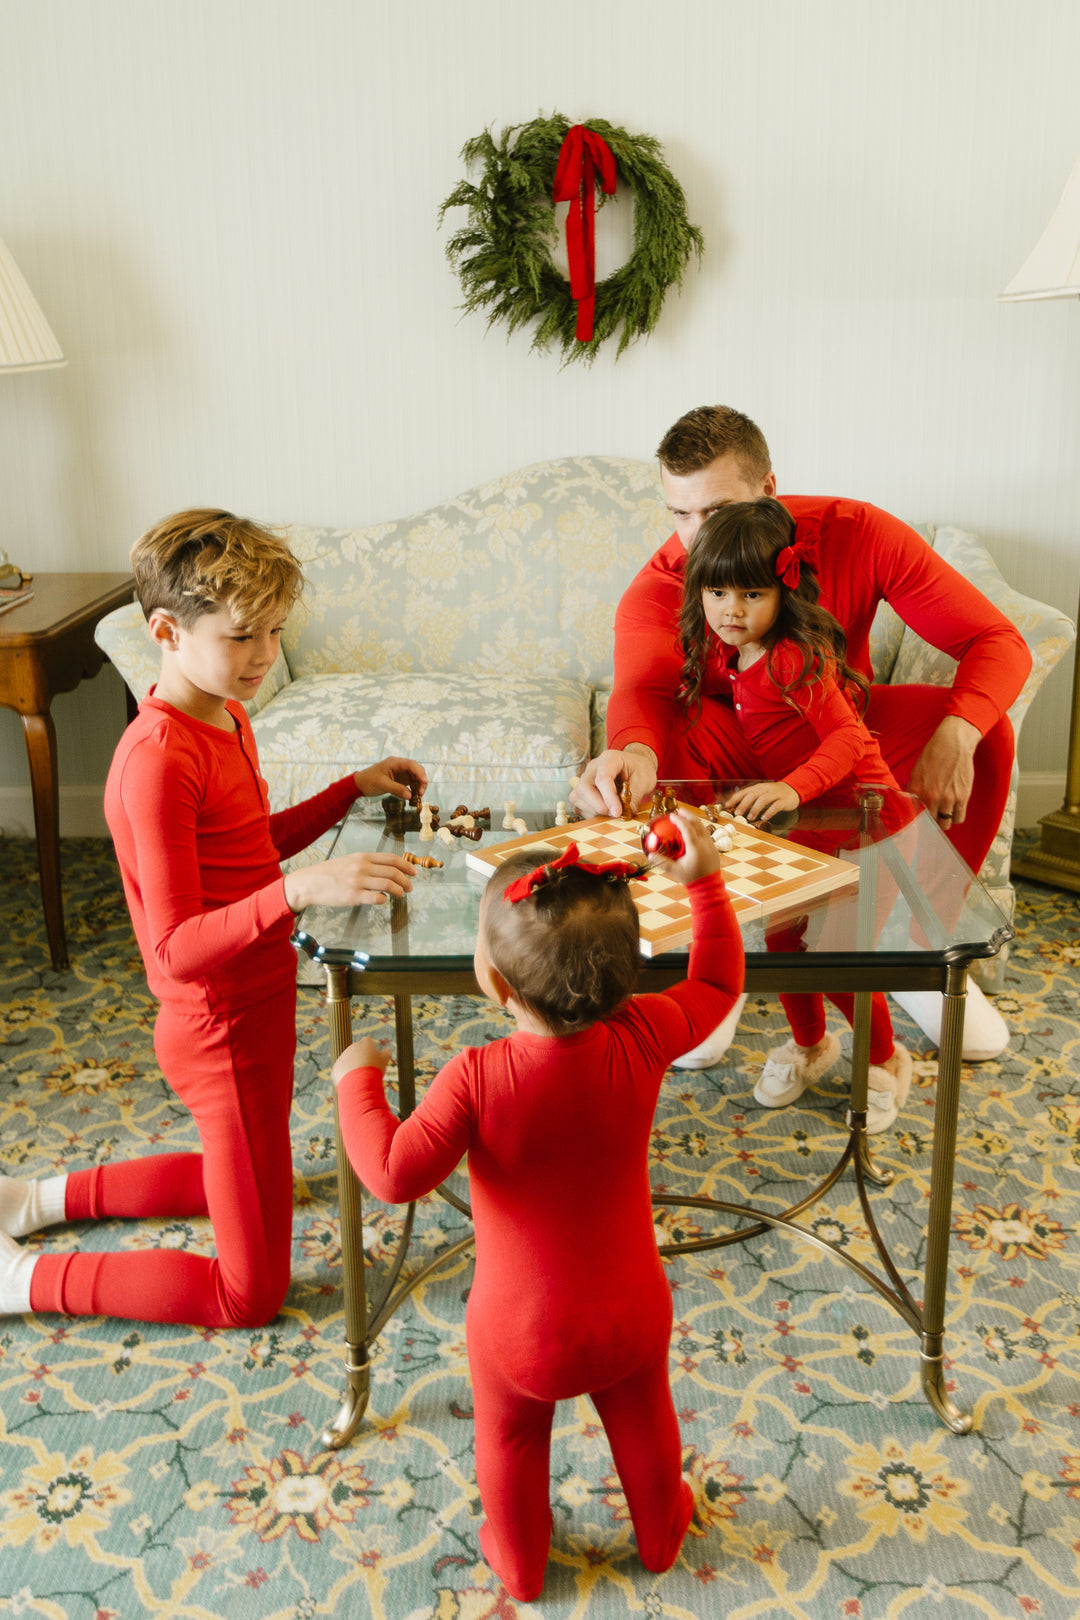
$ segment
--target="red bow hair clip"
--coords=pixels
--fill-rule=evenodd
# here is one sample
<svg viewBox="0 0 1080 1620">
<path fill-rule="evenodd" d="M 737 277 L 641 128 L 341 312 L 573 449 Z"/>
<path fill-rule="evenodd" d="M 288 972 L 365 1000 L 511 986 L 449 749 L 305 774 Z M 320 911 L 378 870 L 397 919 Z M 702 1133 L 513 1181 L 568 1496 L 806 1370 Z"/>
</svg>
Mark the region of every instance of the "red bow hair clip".
<svg viewBox="0 0 1080 1620">
<path fill-rule="evenodd" d="M 797 589 L 800 577 L 800 563 L 805 562 L 807 566 L 816 571 L 816 550 L 813 540 L 796 538 L 791 544 L 781 549 L 776 558 L 775 574 L 788 589 Z"/>
<path fill-rule="evenodd" d="M 649 869 L 641 864 L 618 861 L 600 864 L 586 862 L 580 859 L 578 844 L 572 842 L 555 861 L 538 866 L 531 872 L 510 883 L 504 890 L 504 899 L 513 905 L 530 897 L 536 889 L 549 882 L 557 871 L 574 868 L 596 875 L 618 881 L 625 881 L 646 876 Z"/>
</svg>

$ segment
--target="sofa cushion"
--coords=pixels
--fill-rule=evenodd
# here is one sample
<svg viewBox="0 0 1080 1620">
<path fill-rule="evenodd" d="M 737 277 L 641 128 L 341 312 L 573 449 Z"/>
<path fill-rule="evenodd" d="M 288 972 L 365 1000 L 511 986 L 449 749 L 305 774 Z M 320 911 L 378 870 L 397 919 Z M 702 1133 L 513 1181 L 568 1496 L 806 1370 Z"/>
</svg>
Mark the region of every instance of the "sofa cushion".
<svg viewBox="0 0 1080 1620">
<path fill-rule="evenodd" d="M 543 782 L 562 787 L 570 774 L 580 773 L 589 751 L 590 690 L 583 682 L 553 677 L 387 674 L 316 674 L 291 681 L 252 721 L 261 763 L 275 809 L 294 803 L 343 775 L 351 767 L 358 769 L 389 755 L 412 757 L 424 764 L 433 783 L 442 775 L 461 781 Z"/>
</svg>

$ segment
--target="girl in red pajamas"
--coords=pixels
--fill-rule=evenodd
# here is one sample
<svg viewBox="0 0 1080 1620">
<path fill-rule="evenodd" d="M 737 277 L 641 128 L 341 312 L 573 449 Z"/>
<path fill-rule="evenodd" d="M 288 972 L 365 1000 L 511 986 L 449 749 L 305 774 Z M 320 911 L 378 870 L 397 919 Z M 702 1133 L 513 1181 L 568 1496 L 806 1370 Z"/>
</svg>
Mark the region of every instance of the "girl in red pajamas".
<svg viewBox="0 0 1080 1620">
<path fill-rule="evenodd" d="M 648 1141 L 661 1079 L 672 1057 L 711 1028 L 732 1006 L 743 983 L 743 948 L 711 842 L 700 818 L 679 813 L 688 846 L 682 858 L 661 863 L 666 873 L 689 886 L 694 932 L 688 980 L 663 994 L 632 996 L 640 959 L 637 914 L 623 879 L 628 871 L 578 864 L 576 845 L 551 864 L 529 871 L 536 854 L 514 856 L 491 878 L 483 898 L 474 970 L 483 993 L 511 1011 L 518 1032 L 483 1049 L 467 1049 L 440 1071 L 414 1113 L 400 1123 L 385 1102 L 382 1077 L 388 1054 L 369 1040 L 353 1043 L 334 1064 L 343 1140 L 359 1177 L 376 1198 L 411 1201 L 439 1184 L 467 1153 L 476 1245 L 475 1277 L 465 1316 L 474 1399 L 476 1471 L 486 1521 L 479 1532 L 484 1557 L 513 1596 L 527 1602 L 541 1592 L 551 1532 L 549 1445 L 555 1402 L 589 1392 L 606 1430 L 645 1566 L 658 1572 L 673 1564 L 693 1511 L 693 1496 L 681 1473 L 681 1442 L 667 1375 L 673 1303 L 654 1235 L 648 1168 Z"/>
<path fill-rule="evenodd" d="M 200 509 L 169 518 L 138 540 L 131 554 L 137 591 L 162 659 L 161 676 L 121 740 L 107 780 L 105 807 L 150 988 L 160 1002 L 154 1046 L 162 1072 L 195 1119 L 203 1152 L 159 1155 L 30 1182 L 0 1176 L 0 1312 L 55 1311 L 227 1327 L 261 1325 L 280 1309 L 290 1275 L 292 1180 L 289 1128 L 295 1039 L 296 963 L 290 940 L 294 915 L 308 904 L 379 903 L 410 888 L 407 864 L 390 854 L 348 857 L 283 875 L 279 864 L 335 824 L 359 794 L 400 795 L 427 784 L 417 763 L 393 758 L 349 776 L 304 803 L 271 816 L 244 701 L 253 698 L 276 656 L 284 617 L 303 589 L 300 568 L 280 538 L 227 512 Z M 13 1240 L 62 1219 L 210 1217 L 218 1253 L 213 1259 L 177 1251 L 39 1254 Z"/>
<path fill-rule="evenodd" d="M 687 558 L 679 637 L 684 659 L 679 696 L 686 710 L 689 738 L 704 708 L 722 707 L 735 723 L 738 756 L 730 774 L 749 778 L 766 777 L 734 795 L 727 808 L 754 821 L 790 810 L 833 789 L 847 794 L 858 784 L 898 786 L 858 711 L 865 708 L 870 683 L 846 663 L 846 640 L 839 622 L 819 605 L 813 541 L 797 537 L 797 526 L 785 507 L 772 498 L 725 505 L 701 525 Z M 753 1095 L 765 1107 L 786 1107 L 834 1063 L 841 1047 L 826 1025 L 821 994 L 780 995 L 794 1039 L 770 1053 Z M 886 998 L 878 991 L 872 1000 L 867 1130 L 877 1132 L 891 1126 L 911 1087 L 912 1057 L 894 1038 Z M 799 950 L 799 929 L 769 933 L 767 944 L 773 950 Z M 851 1022 L 854 997 L 844 994 L 828 997 Z"/>
</svg>

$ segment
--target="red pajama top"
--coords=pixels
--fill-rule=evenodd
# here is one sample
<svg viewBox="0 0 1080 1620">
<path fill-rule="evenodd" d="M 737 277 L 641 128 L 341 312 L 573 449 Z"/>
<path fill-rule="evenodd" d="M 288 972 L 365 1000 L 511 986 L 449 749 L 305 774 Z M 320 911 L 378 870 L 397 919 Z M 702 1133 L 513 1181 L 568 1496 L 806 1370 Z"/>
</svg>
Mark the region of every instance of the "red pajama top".
<svg viewBox="0 0 1080 1620">
<path fill-rule="evenodd" d="M 796 520 L 799 536 L 816 540 L 821 604 L 837 618 L 847 634 L 847 662 L 873 680 L 869 651 L 869 632 L 879 602 L 886 599 L 916 635 L 959 661 L 946 712 L 960 716 L 986 735 L 1015 700 L 1031 667 L 1031 656 L 1018 630 L 973 585 L 935 553 L 915 531 L 891 515 L 864 502 L 821 497 L 784 497 L 782 502 Z M 632 741 L 645 742 L 663 762 L 667 737 L 685 728 L 685 713 L 675 697 L 683 661 L 677 645 L 686 551 L 676 534 L 639 571 L 622 597 L 616 614 L 614 686 L 607 713 L 608 747 L 620 748 Z"/>
<path fill-rule="evenodd" d="M 689 885 L 694 924 L 688 980 L 663 993 L 634 996 L 608 1020 L 562 1039 L 521 1032 L 458 1055 L 436 1076 L 413 1114 L 400 1123 L 385 1101 L 381 1074 L 374 1067 L 351 1071 L 338 1086 L 339 1117 L 347 1153 L 362 1182 L 376 1198 L 400 1203 L 420 1196 L 441 1182 L 467 1153 L 476 1243 L 475 1281 L 468 1303 L 470 1334 L 496 1338 L 500 1363 L 511 1373 L 543 1366 L 559 1386 L 602 1387 L 588 1381 L 637 1343 L 649 1311 L 670 1309 L 670 1297 L 654 1235 L 648 1165 L 649 1136 L 662 1075 L 673 1057 L 694 1047 L 727 1014 L 743 984 L 742 941 L 719 873 Z"/>
<path fill-rule="evenodd" d="M 780 688 L 797 675 L 802 666 L 802 655 L 791 641 L 780 641 L 769 654 L 759 657 L 746 671 L 738 671 L 738 647 L 728 647 L 710 632 L 706 678 L 702 689 L 733 703 L 739 722 L 768 779 L 788 782 L 803 804 L 843 782 L 871 782 L 893 787 L 897 785 L 875 741 L 836 679 L 829 675 L 793 688 L 789 696 L 799 707 L 793 708 Z"/>
<path fill-rule="evenodd" d="M 188 715 L 152 696 L 144 700 L 117 747 L 105 789 L 105 811 L 150 989 L 161 1001 L 188 1011 L 215 1011 L 249 1005 L 295 983 L 295 956 L 288 942 L 295 919 L 286 901 L 279 861 L 299 852 L 339 820 L 358 796 L 353 775 L 300 804 L 271 815 L 250 721 L 241 704 L 226 704 L 238 727 L 231 733 Z"/>
</svg>

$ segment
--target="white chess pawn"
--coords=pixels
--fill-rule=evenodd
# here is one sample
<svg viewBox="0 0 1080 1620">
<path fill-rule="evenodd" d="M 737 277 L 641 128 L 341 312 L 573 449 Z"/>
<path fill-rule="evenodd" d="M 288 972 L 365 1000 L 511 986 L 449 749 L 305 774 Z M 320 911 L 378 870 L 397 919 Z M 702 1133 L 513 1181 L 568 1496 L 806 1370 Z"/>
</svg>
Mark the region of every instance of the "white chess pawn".
<svg viewBox="0 0 1080 1620">
<path fill-rule="evenodd" d="M 527 823 L 522 818 L 513 819 L 512 828 L 520 835 L 525 835 L 528 831 Z"/>
<path fill-rule="evenodd" d="M 713 839 L 716 846 L 722 853 L 727 853 L 731 851 L 733 847 L 733 842 L 729 833 L 717 829 L 713 836 Z"/>
<path fill-rule="evenodd" d="M 567 805 L 566 801 L 559 801 L 556 806 L 555 825 L 559 826 L 568 825 Z"/>
<path fill-rule="evenodd" d="M 432 841 L 434 837 L 432 826 L 433 815 L 430 806 L 425 803 L 421 806 L 419 814 L 420 827 L 419 832 L 419 841 Z"/>
<path fill-rule="evenodd" d="M 504 815 L 502 826 L 504 830 L 513 830 L 515 826 L 514 814 L 515 806 L 515 801 L 509 800 L 504 802 Z"/>
<path fill-rule="evenodd" d="M 435 835 L 437 839 L 449 847 L 453 845 L 454 841 L 453 835 L 446 826 L 440 826 Z"/>
</svg>

